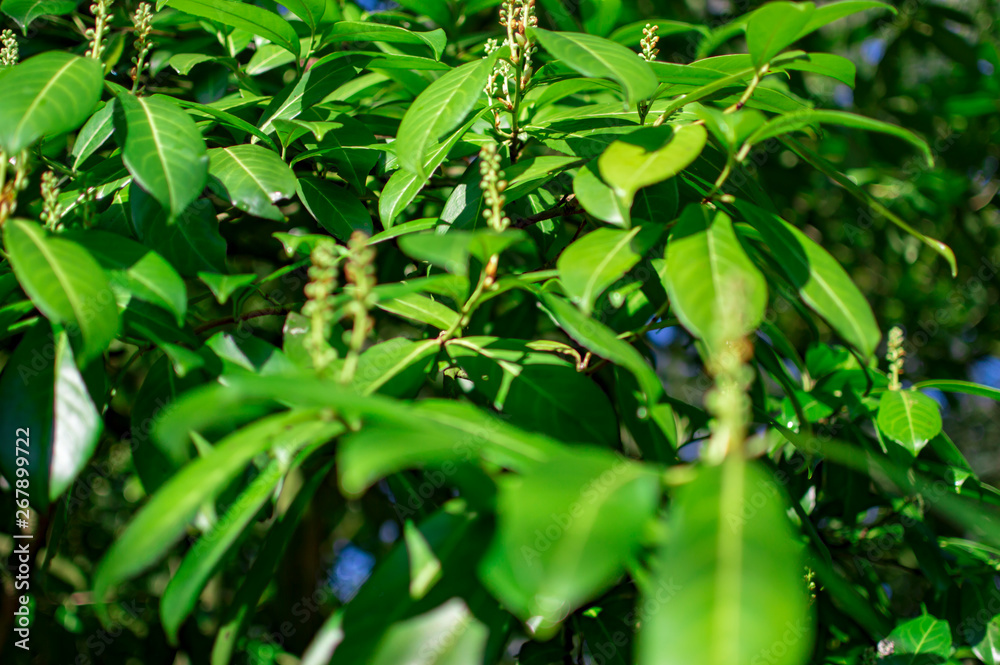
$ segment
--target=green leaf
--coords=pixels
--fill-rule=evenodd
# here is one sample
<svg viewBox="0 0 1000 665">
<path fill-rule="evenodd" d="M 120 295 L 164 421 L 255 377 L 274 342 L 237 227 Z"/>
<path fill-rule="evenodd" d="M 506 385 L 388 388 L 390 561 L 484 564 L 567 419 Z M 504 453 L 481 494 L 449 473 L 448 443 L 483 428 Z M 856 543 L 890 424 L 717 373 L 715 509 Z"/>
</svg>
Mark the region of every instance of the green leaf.
<svg viewBox="0 0 1000 665">
<path fill-rule="evenodd" d="M 80 165 L 106 142 L 113 132 L 113 117 L 114 103 L 106 103 L 95 113 L 90 118 L 82 127 L 73 145 L 72 155 L 74 155 L 73 168 L 78 169 Z"/>
<path fill-rule="evenodd" d="M 710 211 L 704 206 L 692 203 L 685 210 L 670 236 L 666 254 L 666 275 L 665 284 L 673 311 L 681 322 L 692 334 L 706 342 L 710 349 L 716 350 L 721 344 L 752 332 L 763 320 L 768 298 L 766 279 L 749 259 L 735 234 L 731 220 L 725 213 L 717 212 L 712 220 Z"/>
<path fill-rule="evenodd" d="M 424 178 L 428 175 L 425 165 L 440 138 L 461 123 L 481 98 L 484 83 L 496 58 L 484 58 L 462 65 L 445 74 L 425 89 L 409 107 L 400 124 L 397 139 L 394 144 L 397 157 L 402 167 Z"/>
<path fill-rule="evenodd" d="M 301 54 L 299 39 L 293 27 L 277 14 L 252 4 L 230 0 L 166 0 L 167 5 L 182 12 L 214 21 L 255 34 L 283 47 L 297 57 Z"/>
<path fill-rule="evenodd" d="M 756 10 L 750 15 L 746 29 L 747 46 L 755 68 L 759 69 L 770 62 L 778 53 L 795 42 L 808 24 L 815 11 L 813 2 L 786 2 L 771 2 Z"/>
<path fill-rule="evenodd" d="M 465 602 L 458 598 L 454 598 L 437 608 L 421 615 L 394 623 L 380 642 L 375 653 L 364 661 L 372 665 L 395 665 L 403 663 L 420 663 L 424 665 L 452 665 L 483 662 L 489 632 L 486 626 L 470 611 Z M 338 660 L 335 653 L 334 662 L 343 662 Z"/>
<path fill-rule="evenodd" d="M 108 273 L 111 287 L 124 290 L 128 296 L 133 296 L 162 307 L 174 314 L 178 324 L 182 326 L 187 308 L 187 295 L 184 281 L 172 266 L 161 256 L 144 245 L 116 234 L 98 230 L 65 233 L 60 236 L 70 239 L 86 249 Z"/>
<path fill-rule="evenodd" d="M 392 25 L 373 22 L 341 21 L 331 25 L 324 35 L 324 42 L 361 42 L 368 41 L 401 44 L 413 44 L 426 46 L 432 50 L 435 59 L 440 60 L 447 42 L 447 37 L 443 30 L 435 30 L 427 32 L 416 32 Z"/>
<path fill-rule="evenodd" d="M 209 453 L 194 460 L 167 481 L 142 508 L 112 545 L 100 563 L 94 577 L 93 592 L 97 598 L 104 598 L 110 589 L 138 574 L 161 557 L 183 533 L 202 505 L 216 497 L 225 487 L 256 455 L 275 449 L 289 455 L 314 441 L 327 440 L 339 434 L 344 426 L 323 422 L 314 411 L 291 411 L 264 418 L 228 436 L 216 444 Z"/>
<path fill-rule="evenodd" d="M 232 294 L 240 291 L 256 281 L 257 275 L 252 273 L 248 274 L 237 274 L 235 275 L 204 272 L 198 272 L 198 277 L 210 290 L 219 304 L 225 304 Z"/>
<path fill-rule="evenodd" d="M 349 57 L 344 53 L 333 53 L 315 62 L 294 84 L 290 84 L 280 93 L 274 96 L 263 112 L 258 124 L 262 132 L 269 133 L 274 131 L 274 120 L 295 118 L 304 111 L 320 103 L 331 91 L 356 76 L 357 70 L 355 64 L 362 66 L 365 61 L 356 56 Z"/>
<path fill-rule="evenodd" d="M 88 388 L 77 366 L 65 332 L 55 333 L 43 320 L 29 329 L 7 362 L 0 380 L 0 427 L 9 434 L 9 443 L 0 452 L 0 469 L 12 488 L 18 485 L 19 458 L 25 459 L 30 490 L 19 497 L 30 499 L 32 506 L 41 513 L 68 489 L 78 474 L 85 468 L 96 448 L 103 426 L 103 420 L 89 393 Z"/>
<path fill-rule="evenodd" d="M 71 13 L 75 10 L 78 4 L 76 0 L 4 0 L 0 5 L 0 10 L 16 22 L 21 29 L 23 34 L 27 36 L 27 29 L 34 20 L 42 16 L 60 16 Z"/>
<path fill-rule="evenodd" d="M 800 39 L 828 24 L 858 12 L 874 9 L 888 10 L 893 14 L 899 13 L 892 5 L 872 0 L 842 0 L 822 5 L 813 12 L 808 22 L 796 39 Z"/>
<path fill-rule="evenodd" d="M 77 349 L 82 364 L 101 356 L 118 334 L 119 318 L 115 298 L 105 275 L 97 261 L 84 249 L 72 241 L 56 237 L 49 237 L 40 225 L 24 220 L 11 219 L 6 222 L 3 234 L 4 244 L 16 276 L 22 287 L 35 305 L 50 321 L 67 326 L 71 337 L 79 332 L 82 336 L 82 342 Z"/>
<path fill-rule="evenodd" d="M 32 57 L 15 66 L 0 70 L 0 89 L 5 91 L 3 103 L 0 107 L 0 149 L 8 155 L 13 155 L 30 146 L 42 137 L 52 137 L 75 129 L 86 121 L 99 101 L 103 82 L 103 69 L 96 60 L 72 55 L 62 51 L 50 51 Z"/>
<path fill-rule="evenodd" d="M 561 283 L 569 296 L 585 314 L 589 314 L 597 298 L 638 263 L 659 239 L 663 231 L 663 225 L 647 225 L 628 230 L 597 229 L 571 244 L 560 256 L 557 263 Z"/>
<path fill-rule="evenodd" d="M 643 605 L 653 610 L 643 617 L 637 652 L 640 665 L 687 665 L 696 662 L 706 665 L 728 665 L 752 662 L 766 653 L 772 665 L 802 665 L 812 651 L 813 620 L 809 614 L 801 548 L 786 515 L 787 507 L 772 477 L 753 462 L 730 456 L 721 466 L 700 468 L 694 480 L 679 488 L 670 505 L 669 534 L 657 557 L 654 576 L 645 584 Z"/>
<path fill-rule="evenodd" d="M 209 164 L 204 141 L 193 120 L 165 96 L 137 97 L 129 93 L 122 93 L 116 99 L 116 130 L 123 147 L 123 161 L 136 182 L 165 208 L 171 217 L 177 216 L 199 197 L 206 184 Z"/>
<path fill-rule="evenodd" d="M 832 124 L 888 134 L 908 142 L 919 150 L 929 166 L 933 166 L 934 160 L 930 147 L 924 140 L 906 129 L 863 116 L 846 112 L 826 110 L 803 110 L 789 113 L 776 117 L 765 124 L 748 138 L 746 142 L 752 145 L 760 143 L 768 139 L 818 124 Z"/>
<path fill-rule="evenodd" d="M 684 125 L 675 131 L 668 125 L 645 128 L 621 138 L 610 145 L 599 158 L 598 164 L 602 180 L 614 188 L 626 207 L 631 207 L 636 193 L 639 189 L 674 177 L 690 165 L 700 154 L 707 140 L 707 133 L 703 125 Z"/>
<path fill-rule="evenodd" d="M 573 190 L 577 200 L 586 212 L 600 220 L 618 226 L 626 227 L 630 225 L 630 213 L 629 206 L 616 195 L 614 190 L 601 180 L 598 170 L 598 160 L 593 160 L 578 171 L 573 183 Z"/>
<path fill-rule="evenodd" d="M 936 379 L 919 382 L 913 385 L 913 390 L 919 390 L 927 388 L 931 388 L 947 392 L 955 392 L 989 398 L 995 400 L 1000 401 L 1000 389 L 964 381 L 958 380 L 944 380 Z"/>
<path fill-rule="evenodd" d="M 354 231 L 359 230 L 370 236 L 373 231 L 372 219 L 364 205 L 346 189 L 324 179 L 309 177 L 302 177 L 297 179 L 296 188 L 299 198 L 316 221 L 336 238 L 346 242 Z"/>
<path fill-rule="evenodd" d="M 289 0 L 283 3 L 292 13 L 308 25 L 311 31 L 315 32 L 320 25 L 326 12 L 327 4 L 325 0 Z"/>
<path fill-rule="evenodd" d="M 486 113 L 486 108 L 474 115 L 447 139 L 430 150 L 422 170 L 427 175 L 421 176 L 414 172 L 403 169 L 397 170 L 385 185 L 379 198 L 379 214 L 383 227 L 389 229 L 393 224 L 397 216 L 403 212 L 414 200 L 434 172 L 445 160 L 451 150 L 479 118 Z"/>
<path fill-rule="evenodd" d="M 212 576 L 220 567 L 228 555 L 232 555 L 247 527 L 272 495 L 287 471 L 288 461 L 272 460 L 268 464 L 230 506 L 225 513 L 195 544 L 187 553 L 163 592 L 160 603 L 160 614 L 165 633 L 171 644 L 176 644 L 180 627 L 193 610 L 202 591 Z"/>
<path fill-rule="evenodd" d="M 654 474 L 627 459 L 605 451 L 580 448 L 516 474 L 503 475 L 498 482 L 497 530 L 493 542 L 479 566 L 481 582 L 499 598 L 506 608 L 523 620 L 534 637 L 544 640 L 554 633 L 560 623 L 575 609 L 611 586 L 624 570 L 626 562 L 640 547 L 639 537 L 654 514 L 659 500 L 658 478 Z"/>
<path fill-rule="evenodd" d="M 942 429 L 942 421 L 938 404 L 931 398 L 919 392 L 910 390 L 889 390 L 883 393 L 879 401 L 877 421 L 879 428 L 884 434 L 904 447 L 916 456 L 928 441 L 939 434 Z"/>
<path fill-rule="evenodd" d="M 410 584 L 409 589 L 411 598 L 418 599 L 424 597 L 433 585 L 440 579 L 442 571 L 441 562 L 436 555 L 425 537 L 411 520 L 407 520 L 404 524 L 404 538 L 409 556 L 410 570 Z"/>
<path fill-rule="evenodd" d="M 881 332 L 868 302 L 838 262 L 824 249 L 799 230 L 774 214 L 742 201 L 737 201 L 736 206 L 740 213 L 759 231 L 774 254 L 781 269 L 799 293 L 803 301 L 823 317 L 839 335 L 860 351 L 865 358 L 871 358 L 881 338 Z"/>
<path fill-rule="evenodd" d="M 404 318 L 410 319 L 433 326 L 441 330 L 450 330 L 459 323 L 460 315 L 451 308 L 424 295 L 414 293 L 386 300 L 380 300 L 377 305 L 380 309 Z"/>
<path fill-rule="evenodd" d="M 952 637 L 949 623 L 927 614 L 900 624 L 887 636 L 886 641 L 892 643 L 893 653 L 885 659 L 886 665 L 932 665 L 943 664 L 950 657 L 952 650 Z"/>
<path fill-rule="evenodd" d="M 658 84 L 657 78 L 650 66 L 632 50 L 609 40 L 593 35 L 578 33 L 554 32 L 538 28 L 530 28 L 528 36 L 534 39 L 550 54 L 566 66 L 586 77 L 610 79 L 620 85 L 627 105 L 632 106 L 655 95 Z"/>
<path fill-rule="evenodd" d="M 416 394 L 426 379 L 431 368 L 431 364 L 440 349 L 440 344 L 434 339 L 415 341 L 403 338 L 394 338 L 370 347 L 361 354 L 352 382 L 352 388 L 363 395 L 377 393 L 398 397 L 410 397 Z"/>
<path fill-rule="evenodd" d="M 257 145 L 243 144 L 209 150 L 209 174 L 213 177 L 210 186 L 239 209 L 255 216 L 276 221 L 284 221 L 284 216 L 274 203 L 283 199 L 288 199 L 295 195 L 297 182 L 294 172 L 272 151 Z"/>
<path fill-rule="evenodd" d="M 772 64 L 775 69 L 801 71 L 830 77 L 854 89 L 855 85 L 856 68 L 853 62 L 840 55 L 824 53 L 802 53 L 788 58 L 782 57 L 775 60 Z"/>
</svg>

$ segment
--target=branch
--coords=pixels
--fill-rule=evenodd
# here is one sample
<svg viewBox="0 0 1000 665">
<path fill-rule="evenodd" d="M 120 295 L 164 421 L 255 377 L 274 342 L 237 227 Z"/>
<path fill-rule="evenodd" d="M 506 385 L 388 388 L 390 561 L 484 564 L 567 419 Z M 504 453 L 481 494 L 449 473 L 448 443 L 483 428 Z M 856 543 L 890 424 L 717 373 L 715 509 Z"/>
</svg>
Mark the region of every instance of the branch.
<svg viewBox="0 0 1000 665">
<path fill-rule="evenodd" d="M 267 308 L 246 313 L 239 316 L 228 316 L 212 321 L 207 322 L 194 328 L 194 333 L 199 334 L 210 329 L 259 317 L 281 315 L 288 313 L 291 309 L 284 307 L 277 307 L 273 308 Z"/>
<path fill-rule="evenodd" d="M 575 199 L 575 194 L 568 194 L 555 208 L 532 216 L 517 219 L 512 225 L 514 228 L 523 229 L 540 222 L 559 217 L 569 216 L 581 211 Z"/>
</svg>

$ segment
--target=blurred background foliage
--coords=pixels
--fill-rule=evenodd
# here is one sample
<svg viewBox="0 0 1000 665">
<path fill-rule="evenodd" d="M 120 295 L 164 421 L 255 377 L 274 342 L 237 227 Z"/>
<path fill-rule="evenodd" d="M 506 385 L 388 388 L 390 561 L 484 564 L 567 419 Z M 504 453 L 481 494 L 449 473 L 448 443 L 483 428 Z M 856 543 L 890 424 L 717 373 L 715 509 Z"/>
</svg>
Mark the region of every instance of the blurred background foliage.
<svg viewBox="0 0 1000 665">
<path fill-rule="evenodd" d="M 946 263 L 925 246 L 875 214 L 779 143 L 758 151 L 744 175 L 758 179 L 777 204 L 782 216 L 823 244 L 849 272 L 871 303 L 884 330 L 897 323 L 908 333 L 907 379 L 964 378 L 1000 389 L 1000 215 L 995 198 L 1000 183 L 1000 2 L 993 0 L 897 1 L 898 16 L 863 13 L 826 27 L 797 45 L 805 51 L 842 53 L 858 65 L 856 90 L 794 73 L 782 85 L 820 107 L 845 109 L 910 128 L 929 139 L 937 164 L 930 169 L 891 138 L 874 133 L 832 129 L 814 148 L 921 232 L 950 244 L 957 258 L 958 276 L 952 279 Z M 131 427 L 137 388 L 156 366 L 141 357 L 120 376 L 120 390 L 106 417 L 107 426 L 99 453 L 69 493 L 67 511 L 53 513 L 60 539 L 38 564 L 47 568 L 44 591 L 33 634 L 33 662 L 51 664 L 117 663 L 150 665 L 191 662 L 166 643 L 156 615 L 157 600 L 180 559 L 176 554 L 157 570 L 123 587 L 120 597 L 133 599 L 113 609 L 111 628 L 102 628 L 87 603 L 86 578 L 145 495 L 132 467 L 128 436 L 143 436 Z M 352 597 L 376 563 L 400 537 L 400 517 L 381 496 L 394 490 L 384 483 L 359 501 L 344 501 L 332 484 L 322 488 L 296 534 L 279 578 L 270 587 L 250 629 L 248 658 L 255 663 L 288 663 L 307 646 L 325 616 Z M 1000 405 L 984 398 L 941 394 L 946 428 L 985 482 L 1000 482 Z M 218 48 L 207 35 L 171 37 L 170 25 L 158 22 L 150 92 L 169 91 L 208 103 L 226 94 L 229 72 L 219 64 L 197 66 L 182 82 L 165 63 L 168 53 Z M 618 24 L 661 19 L 720 26 L 762 4 L 721 0 L 640 0 L 622 3 Z M 208 657 L 217 609 L 230 599 L 220 590 L 238 588 L 257 552 L 261 540 L 251 535 L 224 574 L 225 582 L 211 585 L 182 638 L 185 652 Z M 273 225 L 249 218 L 238 225 L 222 225 L 234 272 L 267 274 L 281 263 L 281 246 L 271 236 Z M 671 391 L 682 392 L 684 384 L 707 387 L 689 336 L 677 326 L 649 334 Z M 22 57 L 68 43 L 65 31 L 75 29 L 72 16 L 36 22 L 29 39 L 19 38 Z M 496 29 L 496 1 L 482 0 L 451 39 L 474 41 Z M 676 33 L 660 39 L 660 60 L 686 63 L 696 58 L 698 41 L 694 33 Z M 778 312 L 779 325 L 802 350 L 816 334 L 792 307 Z M 358 2 L 362 9 L 380 12 L 378 20 L 418 28 L 390 2 Z M 254 321 L 254 334 L 279 339 L 281 319 Z M 414 513 L 424 515 L 451 495 L 447 487 L 436 489 Z M 560 0 L 544 0 L 539 11 L 542 28 L 551 25 Z M 280 69 L 255 79 L 277 91 L 290 70 Z M 733 39 L 715 52 L 746 52 L 741 39 Z M 112 348 L 111 360 L 124 366 L 132 352 Z M 3 494 L 0 511 L 5 520 L 13 517 L 9 494 Z M 6 558 L 14 544 L 4 535 L 0 551 Z M 287 288 L 287 298 L 301 301 L 301 289 Z M 417 218 L 438 213 L 432 200 Z M 212 310 L 205 300 L 205 319 L 226 313 Z M 383 337 L 393 337 L 392 327 L 380 326 Z M 116 7 L 122 23 L 127 9 Z"/>
</svg>

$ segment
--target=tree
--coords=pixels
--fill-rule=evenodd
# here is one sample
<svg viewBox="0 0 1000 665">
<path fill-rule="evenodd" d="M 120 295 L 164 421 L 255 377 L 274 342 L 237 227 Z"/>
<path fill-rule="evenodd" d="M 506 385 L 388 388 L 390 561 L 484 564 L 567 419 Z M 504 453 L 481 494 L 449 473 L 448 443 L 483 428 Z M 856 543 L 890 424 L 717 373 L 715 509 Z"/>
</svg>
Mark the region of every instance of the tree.
<svg viewBox="0 0 1000 665">
<path fill-rule="evenodd" d="M 994 415 L 1000 389 L 964 379 L 973 354 L 944 356 L 975 325 L 995 334 L 995 288 L 979 264 L 996 242 L 995 186 L 964 198 L 995 134 L 997 48 L 987 18 L 939 5 L 894 7 L 878 2 L 775 2 L 710 21 L 672 3 L 436 0 L 375 7 L 338 0 L 241 3 L 230 0 L 184 0 L 118 5 L 4 0 L 0 8 L 23 32 L 4 31 L 0 75 L 0 219 L 5 256 L 0 266 L 0 430 L 10 435 L 0 454 L 13 576 L 6 590 L 4 651 L 46 662 L 124 662 L 142 650 L 144 663 L 615 663 L 619 665 L 998 662 L 1000 494 L 963 454 L 966 424 L 941 417 L 956 407 Z M 913 45 L 942 55 L 929 64 L 909 53 Z M 974 355 L 996 353 L 988 331 Z M 904 60 L 924 82 L 896 76 Z"/>
</svg>

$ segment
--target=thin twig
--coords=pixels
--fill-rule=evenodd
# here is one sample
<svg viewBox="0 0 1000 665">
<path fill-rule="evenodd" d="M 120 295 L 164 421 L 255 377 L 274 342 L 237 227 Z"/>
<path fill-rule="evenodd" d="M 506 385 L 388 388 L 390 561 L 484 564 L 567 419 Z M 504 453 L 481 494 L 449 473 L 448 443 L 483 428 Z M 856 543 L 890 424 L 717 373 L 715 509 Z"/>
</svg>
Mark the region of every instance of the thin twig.
<svg viewBox="0 0 1000 665">
<path fill-rule="evenodd" d="M 237 316 L 232 315 L 208 322 L 194 328 L 194 333 L 199 334 L 210 329 L 265 316 L 269 316 L 282 315 L 288 313 L 291 309 L 283 307 L 278 307 L 274 308 L 267 308 L 250 312 Z"/>
</svg>

